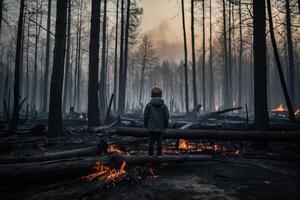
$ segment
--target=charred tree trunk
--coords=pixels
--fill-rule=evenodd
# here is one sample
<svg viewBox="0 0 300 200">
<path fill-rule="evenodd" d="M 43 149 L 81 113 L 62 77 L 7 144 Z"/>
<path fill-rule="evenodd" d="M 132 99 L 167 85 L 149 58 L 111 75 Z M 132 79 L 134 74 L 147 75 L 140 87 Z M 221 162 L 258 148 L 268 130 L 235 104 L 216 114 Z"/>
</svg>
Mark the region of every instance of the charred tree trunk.
<svg viewBox="0 0 300 200">
<path fill-rule="evenodd" d="M 209 3 L 209 10 L 210 26 L 209 30 L 210 32 L 209 47 L 210 45 L 209 52 L 209 62 L 210 84 L 210 88 L 209 101 L 210 109 L 214 109 L 215 96 L 214 93 L 214 82 L 213 65 L 213 55 L 212 38 L 212 6 L 211 1 L 213 0 L 210 0 Z"/>
<path fill-rule="evenodd" d="M 101 64 L 101 68 L 100 87 L 100 112 L 103 119 L 105 116 L 105 112 L 107 107 L 106 102 L 106 84 L 105 79 L 106 73 L 106 50 L 107 52 L 106 45 L 106 37 L 107 17 L 107 0 L 104 0 L 104 11 L 103 16 L 102 35 L 102 53 Z"/>
<path fill-rule="evenodd" d="M 294 68 L 294 64 L 293 45 L 292 35 L 291 24 L 290 2 L 289 0 L 285 0 L 286 16 L 286 23 L 287 39 L 288 51 L 289 69 L 289 89 L 291 100 L 292 105 L 294 106 L 295 104 L 295 89 L 294 72 L 295 72 Z"/>
<path fill-rule="evenodd" d="M 66 61 L 65 77 L 64 90 L 63 107 L 63 112 L 66 112 L 67 99 L 69 98 L 71 94 L 70 95 L 70 90 L 68 90 L 69 86 L 69 78 L 70 74 L 69 70 L 70 66 L 70 59 L 71 41 L 71 0 L 68 0 L 68 16 L 67 33 L 67 44 Z"/>
<path fill-rule="evenodd" d="M 273 48 L 275 60 L 276 60 L 277 66 L 278 71 L 282 88 L 286 103 L 286 104 L 288 108 L 289 116 L 291 121 L 295 121 L 295 117 L 294 113 L 293 104 L 292 104 L 289 96 L 288 91 L 284 77 L 284 75 L 281 64 L 280 59 L 280 58 L 277 46 L 274 32 L 273 23 L 272 11 L 271 4 L 270 0 L 267 0 L 267 7 L 269 19 L 270 34 Z"/>
<path fill-rule="evenodd" d="M 242 100 L 242 72 L 243 68 L 242 64 L 243 54 L 243 43 L 242 26 L 242 15 L 241 0 L 239 0 L 239 33 L 240 37 L 239 58 L 239 67 L 238 72 L 239 70 L 238 79 L 238 105 L 242 105 L 241 98 Z"/>
<path fill-rule="evenodd" d="M 123 80 L 124 82 L 122 88 L 122 96 L 124 97 L 121 105 L 122 111 L 123 114 L 125 110 L 126 98 L 126 94 L 127 76 L 128 60 L 128 56 L 129 38 L 130 20 L 130 15 L 131 15 L 130 11 L 131 5 L 131 0 L 127 0 L 127 12 L 126 10 L 127 15 L 126 20 L 125 34 L 125 38 L 124 55 L 124 72 L 123 76 L 124 76 Z"/>
<path fill-rule="evenodd" d="M 253 39 L 254 61 L 254 103 L 255 121 L 255 125 L 257 129 L 268 129 L 269 119 L 267 105 L 268 105 L 267 100 L 267 84 L 266 61 L 266 17 L 265 4 L 265 0 L 253 0 L 253 22 L 254 26 L 253 33 L 254 38 Z"/>
<path fill-rule="evenodd" d="M 124 97 L 122 95 L 122 91 L 121 89 L 123 85 L 124 81 L 124 61 L 124 0 L 121 0 L 121 28 L 120 47 L 120 56 L 119 79 L 119 91 L 118 106 L 118 112 L 119 114 L 123 114 L 122 109 L 122 102 Z"/>
<path fill-rule="evenodd" d="M 39 8 L 38 0 L 36 2 L 36 7 L 38 10 L 36 11 L 35 18 L 36 23 L 35 30 L 35 42 L 34 65 L 34 76 L 32 92 L 32 110 L 35 112 L 37 108 L 36 104 L 37 94 L 36 96 L 37 90 L 37 85 L 38 85 L 37 81 L 38 59 L 38 48 L 40 33 L 40 26 L 38 25 L 38 12 L 42 12 L 43 11 L 39 11 L 38 6 Z M 40 22 L 39 24 L 41 24 L 42 20 L 42 18 L 40 18 Z"/>
<path fill-rule="evenodd" d="M 29 57 L 30 41 L 30 20 L 28 20 L 27 33 L 27 38 L 26 53 L 26 92 L 25 94 L 28 99 L 29 97 Z M 45 73 L 46 75 L 46 70 Z"/>
<path fill-rule="evenodd" d="M 223 2 L 223 52 L 224 56 L 223 60 L 224 68 L 224 82 L 223 91 L 224 107 L 229 107 L 230 103 L 229 98 L 229 82 L 228 65 L 228 61 L 227 44 L 227 36 L 226 19 L 226 5 L 225 0 L 221 1 Z"/>
<path fill-rule="evenodd" d="M 21 47 L 23 31 L 23 19 L 25 4 L 25 0 L 21 0 L 20 3 L 20 9 L 18 23 L 18 29 L 17 38 L 16 49 L 15 64 L 14 83 L 14 102 L 13 113 L 9 126 L 10 131 L 15 132 L 17 129 L 19 117 L 19 110 L 20 90 L 20 82 L 19 84 L 20 78 L 21 56 Z"/>
<path fill-rule="evenodd" d="M 91 127 L 99 126 L 100 118 L 99 112 L 98 91 L 98 73 L 99 57 L 100 27 L 100 7 L 101 1 L 97 0 L 93 0 L 92 3 L 91 28 L 90 33 L 89 60 L 89 71 L 88 94 L 88 126 Z"/>
<path fill-rule="evenodd" d="M 46 113 L 48 109 L 48 90 L 49 74 L 50 56 L 50 38 L 51 20 L 51 13 L 52 5 L 51 7 L 52 0 L 48 0 L 48 6 L 47 23 L 47 31 L 46 48 L 46 61 L 45 65 L 46 65 L 45 69 L 44 78 L 44 90 L 43 99 L 44 103 L 43 104 L 43 112 Z"/>
<path fill-rule="evenodd" d="M 228 88 L 229 94 L 227 98 L 228 98 L 228 101 L 229 105 L 227 106 L 232 106 L 232 72 L 232 29 L 231 25 L 232 21 L 231 16 L 231 3 L 232 2 L 228 1 L 228 73 Z"/>
<path fill-rule="evenodd" d="M 185 23 L 185 15 L 184 0 L 181 0 L 182 17 L 183 29 L 184 48 L 184 52 L 185 56 L 184 61 L 184 65 L 185 83 L 185 109 L 186 113 L 189 113 L 189 100 L 188 83 L 188 63 L 187 46 L 186 30 Z"/>
<path fill-rule="evenodd" d="M 53 70 L 51 78 L 50 95 L 49 113 L 48 120 L 48 137 L 57 137 L 62 134 L 63 130 L 62 117 L 62 92 L 64 72 L 65 51 L 66 45 L 66 34 L 67 12 L 67 6 L 68 0 L 59 0 L 56 7 L 57 11 L 56 16 L 56 22 L 55 41 L 53 63 Z"/>
<path fill-rule="evenodd" d="M 195 34 L 194 21 L 195 23 L 194 16 L 194 7 L 195 1 L 193 0 L 191 0 L 191 33 L 192 51 L 192 71 L 193 91 L 193 101 L 194 105 L 193 109 L 196 109 L 198 104 L 197 93 L 196 73 L 196 62 L 195 45 Z"/>
<path fill-rule="evenodd" d="M 118 54 L 118 37 L 119 19 L 119 0 L 117 0 L 116 13 L 116 20 L 115 37 L 115 50 L 114 55 L 115 53 L 114 62 L 114 87 L 113 92 L 114 90 L 113 108 L 114 112 L 116 112 L 117 108 L 117 76 Z"/>
<path fill-rule="evenodd" d="M 2 24 L 3 10 L 4 0 L 0 0 L 0 39 L 1 41 L 1 36 Z"/>
<path fill-rule="evenodd" d="M 202 3 L 202 34 L 203 34 L 202 39 L 202 49 L 203 47 L 202 54 L 202 83 L 203 99 L 202 101 L 203 105 L 203 109 L 206 110 L 206 90 L 205 71 L 206 73 L 205 67 L 206 69 L 205 62 L 205 56 L 206 52 L 205 48 L 205 1 L 203 0 Z"/>
</svg>

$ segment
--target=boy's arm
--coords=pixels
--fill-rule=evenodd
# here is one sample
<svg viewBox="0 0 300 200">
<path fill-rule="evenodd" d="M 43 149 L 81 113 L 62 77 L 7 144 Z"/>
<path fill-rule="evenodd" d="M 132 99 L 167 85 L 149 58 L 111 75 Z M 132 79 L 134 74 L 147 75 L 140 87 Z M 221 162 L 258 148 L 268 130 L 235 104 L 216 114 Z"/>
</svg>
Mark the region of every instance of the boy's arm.
<svg viewBox="0 0 300 200">
<path fill-rule="evenodd" d="M 148 104 L 147 105 L 145 108 L 144 113 L 144 127 L 147 128 L 148 128 L 148 124 L 150 111 Z"/>
<path fill-rule="evenodd" d="M 164 114 L 165 116 L 164 121 L 164 125 L 165 129 L 168 128 L 169 120 L 169 111 L 167 106 L 165 104 Z"/>
</svg>

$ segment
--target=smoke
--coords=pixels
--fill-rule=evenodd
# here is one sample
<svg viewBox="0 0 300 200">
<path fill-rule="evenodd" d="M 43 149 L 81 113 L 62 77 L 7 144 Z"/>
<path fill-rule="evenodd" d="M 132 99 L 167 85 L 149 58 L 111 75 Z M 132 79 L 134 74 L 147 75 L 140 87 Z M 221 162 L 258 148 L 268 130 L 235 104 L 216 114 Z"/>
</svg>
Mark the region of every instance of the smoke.
<svg viewBox="0 0 300 200">
<path fill-rule="evenodd" d="M 168 20 L 162 20 L 157 26 L 152 29 L 147 33 L 152 41 L 153 45 L 156 50 L 158 56 L 161 60 L 165 60 L 165 59 L 169 60 L 180 61 L 183 57 L 183 44 L 182 40 L 178 34 L 179 31 L 178 31 L 176 27 L 172 27 Z"/>
</svg>

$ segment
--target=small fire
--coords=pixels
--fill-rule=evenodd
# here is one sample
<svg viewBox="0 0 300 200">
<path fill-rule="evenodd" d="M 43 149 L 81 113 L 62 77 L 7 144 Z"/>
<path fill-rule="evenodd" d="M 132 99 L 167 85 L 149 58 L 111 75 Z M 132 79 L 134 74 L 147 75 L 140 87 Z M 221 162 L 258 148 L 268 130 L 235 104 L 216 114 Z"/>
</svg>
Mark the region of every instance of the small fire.
<svg viewBox="0 0 300 200">
<path fill-rule="evenodd" d="M 276 108 L 272 109 L 272 112 L 287 112 L 288 111 L 287 108 L 285 108 L 283 104 L 281 104 Z"/>
<path fill-rule="evenodd" d="M 215 106 L 215 111 L 220 111 L 220 106 L 216 105 Z"/>
<path fill-rule="evenodd" d="M 187 140 L 183 139 L 179 139 L 179 149 L 185 150 L 189 149 L 189 144 Z"/>
<path fill-rule="evenodd" d="M 118 153 L 123 154 L 125 153 L 113 145 L 110 145 L 108 148 L 107 152 L 110 153 Z"/>
<path fill-rule="evenodd" d="M 96 178 L 98 178 L 105 181 L 117 181 L 119 177 L 120 177 L 126 173 L 125 169 L 126 165 L 126 163 L 124 160 L 123 162 L 119 169 L 114 169 L 109 166 L 101 164 L 98 160 L 98 162 L 96 162 L 94 167 L 95 171 L 95 172 L 87 176 L 83 177 L 89 181 L 91 181 L 95 179 Z"/>
<path fill-rule="evenodd" d="M 300 109 L 297 109 L 295 113 L 296 116 L 300 116 Z"/>
</svg>

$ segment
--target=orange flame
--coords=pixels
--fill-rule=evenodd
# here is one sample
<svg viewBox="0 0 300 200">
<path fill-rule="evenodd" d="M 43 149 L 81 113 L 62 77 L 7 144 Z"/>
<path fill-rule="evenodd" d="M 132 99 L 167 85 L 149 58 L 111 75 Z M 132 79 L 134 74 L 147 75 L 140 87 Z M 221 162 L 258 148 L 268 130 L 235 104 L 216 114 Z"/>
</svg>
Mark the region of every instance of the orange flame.
<svg viewBox="0 0 300 200">
<path fill-rule="evenodd" d="M 272 108 L 272 112 L 287 112 L 288 111 L 287 108 L 285 108 L 283 104 L 280 104 L 279 106 L 273 109 Z"/>
<path fill-rule="evenodd" d="M 109 152 L 107 153 L 118 153 L 123 154 L 125 153 L 113 145 L 111 145 L 109 146 L 107 151 Z"/>
<path fill-rule="evenodd" d="M 189 149 L 189 144 L 187 140 L 183 139 L 179 139 L 179 149 L 181 149 L 185 150 Z"/>
<path fill-rule="evenodd" d="M 95 171 L 94 173 L 87 175 L 89 176 L 82 177 L 90 181 L 91 181 L 98 177 L 103 180 L 106 181 L 115 181 L 121 176 L 126 173 L 125 169 L 126 165 L 126 163 L 124 160 L 123 162 L 120 168 L 121 169 L 114 169 L 109 166 L 101 164 L 98 160 L 98 162 L 96 162 L 94 167 Z"/>
</svg>

